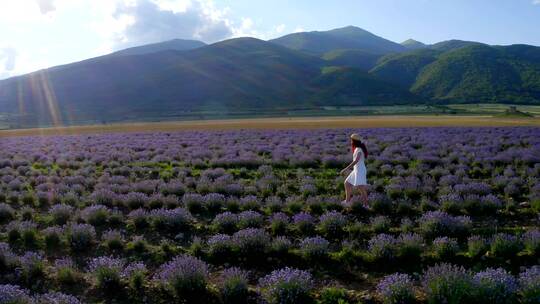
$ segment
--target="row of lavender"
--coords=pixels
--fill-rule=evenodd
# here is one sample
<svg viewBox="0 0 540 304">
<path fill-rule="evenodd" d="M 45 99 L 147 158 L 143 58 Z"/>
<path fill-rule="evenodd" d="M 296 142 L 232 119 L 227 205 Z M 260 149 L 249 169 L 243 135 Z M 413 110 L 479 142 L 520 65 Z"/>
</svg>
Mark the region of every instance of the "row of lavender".
<svg viewBox="0 0 540 304">
<path fill-rule="evenodd" d="M 0 262 L 4 259 L 1 284 L 17 284 L 39 294 L 50 288 L 77 294 L 84 300 L 104 298 L 103 289 L 73 290 L 46 275 L 34 285 L 21 276 L 23 256 L 40 256 L 45 269 L 53 269 L 56 262 L 70 256 L 74 272 L 93 277 L 90 265 L 94 258 L 111 257 L 125 265 L 144 265 L 143 278 L 155 277 L 161 266 L 178 254 L 190 254 L 212 264 L 211 286 L 219 286 L 215 274 L 230 264 L 252 270 L 251 277 L 261 278 L 273 269 L 286 266 L 312 270 L 317 285 L 347 284 L 339 277 L 344 274 L 361 283 L 362 272 L 380 278 L 371 272 L 384 260 L 385 274 L 397 271 L 415 272 L 445 261 L 476 268 L 503 267 L 517 275 L 521 268 L 538 264 L 540 238 L 537 213 L 540 209 L 540 130 L 533 128 L 437 128 L 433 129 L 371 129 L 362 131 L 369 142 L 370 211 L 356 201 L 350 210 L 340 206 L 343 178 L 336 174 L 351 158 L 346 136 L 353 130 L 195 132 L 16 138 L 2 140 L 0 154 L 0 240 L 1 244 Z M 248 285 L 256 286 L 252 278 Z"/>
<path fill-rule="evenodd" d="M 147 281 L 148 271 L 143 263 L 137 262 L 126 264 L 125 260 L 111 257 L 100 257 L 92 259 L 89 264 L 86 280 L 108 295 L 121 293 L 124 288 L 129 290 L 131 297 L 148 292 L 144 289 L 156 289 L 155 294 L 168 293 L 180 301 L 198 303 L 210 298 L 213 288 L 217 288 L 217 296 L 226 303 L 247 303 L 252 293 L 271 303 L 313 303 L 315 283 L 310 272 L 287 267 L 274 271 L 258 280 L 256 291 L 249 289 L 250 273 L 239 268 L 228 268 L 222 271 L 217 286 L 211 286 L 209 279 L 209 266 L 197 258 L 187 255 L 179 255 L 163 265 L 149 278 L 150 284 L 143 284 Z M 517 279 L 502 268 L 490 268 L 474 273 L 452 264 L 438 264 L 427 269 L 420 278 L 420 285 L 412 275 L 397 273 L 386 276 L 377 284 L 377 292 L 384 303 L 418 303 L 417 299 L 423 297 L 430 303 L 518 303 L 538 303 L 540 295 L 540 267 L 536 266 L 522 270 Z M 60 303 L 71 304 L 82 303 L 78 298 L 57 291 L 31 297 L 29 291 L 12 284 L 0 285 L 0 303 Z M 21 257 L 21 276 L 28 276 L 45 271 L 39 255 L 28 253 Z M 52 275 L 61 281 L 74 280 L 77 274 L 70 259 L 58 259 Z M 345 303 L 350 297 L 342 290 L 330 287 L 324 289 L 319 295 L 318 303 Z M 171 300 L 165 296 L 164 301 Z"/>
</svg>

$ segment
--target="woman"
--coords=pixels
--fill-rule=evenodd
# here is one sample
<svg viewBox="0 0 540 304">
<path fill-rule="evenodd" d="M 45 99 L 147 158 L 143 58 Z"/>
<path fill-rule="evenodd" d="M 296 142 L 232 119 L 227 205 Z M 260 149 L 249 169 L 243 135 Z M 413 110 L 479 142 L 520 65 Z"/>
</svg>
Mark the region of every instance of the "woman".
<svg viewBox="0 0 540 304">
<path fill-rule="evenodd" d="M 353 161 L 344 169 L 340 172 L 343 176 L 351 167 L 354 170 L 349 174 L 344 183 L 345 186 L 346 198 L 343 204 L 349 206 L 351 200 L 353 188 L 358 187 L 364 207 L 368 207 L 367 186 L 367 180 L 366 176 L 367 170 L 364 162 L 368 155 L 368 152 L 365 144 L 363 143 L 360 134 L 355 133 L 350 136 L 353 156 Z"/>
</svg>

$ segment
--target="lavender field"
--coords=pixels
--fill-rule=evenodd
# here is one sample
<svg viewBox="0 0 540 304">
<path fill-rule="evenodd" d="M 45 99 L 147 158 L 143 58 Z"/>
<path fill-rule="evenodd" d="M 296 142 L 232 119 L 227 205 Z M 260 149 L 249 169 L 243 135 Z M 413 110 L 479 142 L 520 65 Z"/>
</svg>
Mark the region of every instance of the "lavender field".
<svg viewBox="0 0 540 304">
<path fill-rule="evenodd" d="M 199 131 L 3 138 L 0 142 L 0 303 L 415 303 L 540 303 L 540 128 L 391 128 L 367 129 Z M 349 209 L 342 208 L 344 178 L 338 172 L 352 160 L 348 135 L 357 131 L 367 138 L 368 156 L 369 210 L 357 199 Z"/>
</svg>

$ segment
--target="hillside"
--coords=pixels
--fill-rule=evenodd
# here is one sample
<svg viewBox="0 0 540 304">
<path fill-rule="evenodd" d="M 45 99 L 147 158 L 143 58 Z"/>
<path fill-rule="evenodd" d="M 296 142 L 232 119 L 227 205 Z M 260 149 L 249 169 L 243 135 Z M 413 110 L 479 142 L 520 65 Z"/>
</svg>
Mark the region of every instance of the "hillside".
<svg viewBox="0 0 540 304">
<path fill-rule="evenodd" d="M 232 111 L 260 111 L 340 104 L 347 95 L 347 104 L 363 105 L 369 103 L 384 102 L 384 96 L 392 96 L 394 101 L 400 99 L 403 92 L 393 92 L 393 85 L 375 79 L 364 72 L 360 78 L 354 73 L 344 73 L 334 80 L 327 76 L 321 78 L 321 70 L 327 64 L 322 59 L 261 40 L 250 38 L 237 38 L 188 51 L 165 51 L 134 56 L 105 56 L 41 71 L 0 82 L 0 106 L 3 111 L 16 116 L 16 125 L 34 125 L 61 124 L 66 122 L 136 120 L 147 117 L 181 116 L 191 112 L 207 111 L 225 113 Z M 349 82 L 341 82 L 350 76 Z"/>
<path fill-rule="evenodd" d="M 401 43 L 401 45 L 410 50 L 421 49 L 429 47 L 425 44 L 421 42 L 417 41 L 413 39 L 409 39 Z"/>
<path fill-rule="evenodd" d="M 226 116 L 230 113 L 283 113 L 290 110 L 303 109 L 316 110 L 323 106 L 341 106 L 447 103 L 509 103 L 540 104 L 540 48 L 526 45 L 494 46 L 468 41 L 450 40 L 423 47 L 415 41 L 409 41 L 402 46 L 355 27 L 348 27 L 324 32 L 295 33 L 270 41 L 247 38 L 232 39 L 208 45 L 196 41 L 176 40 L 133 48 L 79 62 L 63 65 L 0 81 L 0 123 L 16 127 L 120 121 L 191 117 L 217 114 Z"/>
<path fill-rule="evenodd" d="M 367 105 L 387 105 L 402 104 L 421 103 L 423 99 L 411 94 L 408 90 L 397 88 L 392 84 L 380 80 L 359 69 L 347 68 L 334 69 L 323 74 L 315 80 L 313 85 L 321 90 L 313 97 L 318 105 L 350 106 Z"/>
<path fill-rule="evenodd" d="M 484 45 L 472 45 L 444 53 L 435 61 L 423 69 L 418 75 L 416 81 L 411 87 L 412 92 L 437 100 L 459 102 L 487 102 L 536 103 L 540 102 L 540 62 L 537 58 L 540 54 L 540 48 L 528 46 L 520 47 L 513 46 L 509 47 L 492 47 Z M 529 55 L 524 57 L 523 52 Z"/>
<path fill-rule="evenodd" d="M 486 45 L 481 43 L 476 42 L 459 40 L 453 39 L 454 40 L 449 40 L 436 43 L 429 46 L 429 48 L 443 52 L 448 51 L 468 46 L 481 45 Z"/>
<path fill-rule="evenodd" d="M 129 48 L 112 53 L 111 55 L 140 55 L 170 50 L 184 51 L 199 48 L 205 46 L 206 44 L 200 41 L 192 40 L 174 39 L 168 41 L 157 43 L 140 46 Z"/>
<path fill-rule="evenodd" d="M 349 26 L 328 31 L 321 31 L 294 33 L 270 41 L 272 42 L 295 50 L 306 52 L 317 55 L 321 55 L 328 52 L 341 49 L 352 49 L 359 50 L 370 53 L 383 54 L 401 52 L 407 50 L 404 46 L 375 35 L 358 27 Z"/>
<path fill-rule="evenodd" d="M 380 59 L 375 67 L 369 72 L 372 74 L 389 82 L 397 84 L 404 88 L 410 88 L 415 83 L 417 76 L 422 69 L 429 64 L 437 60 L 437 58 L 440 52 L 428 49 L 421 49 L 395 55 L 388 55 Z"/>
<path fill-rule="evenodd" d="M 368 52 L 362 50 L 350 49 L 340 49 L 325 53 L 322 57 L 325 61 L 326 59 L 328 65 L 336 66 L 349 67 L 357 68 L 366 71 L 368 71 L 374 67 L 381 56 L 380 54 L 376 54 Z"/>
</svg>

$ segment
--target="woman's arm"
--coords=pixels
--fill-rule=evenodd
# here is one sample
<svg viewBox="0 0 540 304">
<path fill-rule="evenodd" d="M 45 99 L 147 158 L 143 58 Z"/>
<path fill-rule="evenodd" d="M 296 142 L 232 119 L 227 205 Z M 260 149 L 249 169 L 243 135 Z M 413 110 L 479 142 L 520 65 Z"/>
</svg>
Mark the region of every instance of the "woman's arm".
<svg viewBox="0 0 540 304">
<path fill-rule="evenodd" d="M 359 152 L 356 156 L 356 158 L 345 168 L 340 172 L 340 174 L 344 174 L 345 172 L 355 165 L 360 161 L 361 157 L 360 153 L 362 153 L 363 152 Z"/>
</svg>

